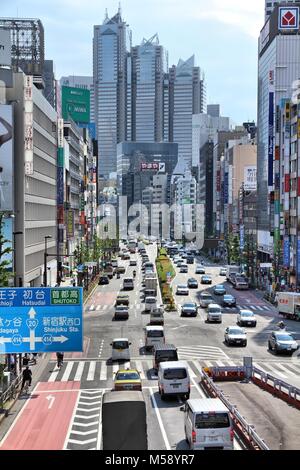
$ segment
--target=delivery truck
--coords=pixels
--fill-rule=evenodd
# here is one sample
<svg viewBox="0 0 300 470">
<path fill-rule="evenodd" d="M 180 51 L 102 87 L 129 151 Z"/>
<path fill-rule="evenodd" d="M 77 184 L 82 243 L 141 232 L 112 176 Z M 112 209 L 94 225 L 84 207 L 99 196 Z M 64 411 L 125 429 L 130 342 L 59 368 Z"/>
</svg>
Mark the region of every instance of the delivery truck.
<svg viewBox="0 0 300 470">
<path fill-rule="evenodd" d="M 145 282 L 145 288 L 144 292 L 145 296 L 150 295 L 149 293 L 150 291 L 152 296 L 156 296 L 157 294 L 157 279 L 156 275 L 152 274 L 152 276 L 146 276 L 145 279 L 144 284 Z"/>
<path fill-rule="evenodd" d="M 110 391 L 104 393 L 102 404 L 102 434 L 103 450 L 116 450 L 120 451 L 131 450 L 148 450 L 146 408 L 146 404 L 142 391 Z"/>
<path fill-rule="evenodd" d="M 240 273 L 241 272 L 240 267 L 241 266 L 233 265 L 228 265 L 226 268 L 226 278 L 229 282 L 233 283 L 233 276 Z"/>
<path fill-rule="evenodd" d="M 287 318 L 296 320 L 300 322 L 300 293 L 286 292 L 277 292 L 277 306 L 280 314 Z"/>
</svg>

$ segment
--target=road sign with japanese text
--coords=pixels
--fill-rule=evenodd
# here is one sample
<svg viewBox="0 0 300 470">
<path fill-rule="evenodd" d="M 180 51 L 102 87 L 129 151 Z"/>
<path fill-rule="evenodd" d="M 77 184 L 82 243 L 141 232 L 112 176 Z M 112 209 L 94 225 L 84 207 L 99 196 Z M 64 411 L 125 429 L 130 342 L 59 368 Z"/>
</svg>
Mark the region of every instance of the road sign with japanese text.
<svg viewBox="0 0 300 470">
<path fill-rule="evenodd" d="M 74 352 L 83 350 L 83 293 L 80 287 L 70 288 L 0 288 L 0 354 L 11 353 L 38 352 Z"/>
</svg>

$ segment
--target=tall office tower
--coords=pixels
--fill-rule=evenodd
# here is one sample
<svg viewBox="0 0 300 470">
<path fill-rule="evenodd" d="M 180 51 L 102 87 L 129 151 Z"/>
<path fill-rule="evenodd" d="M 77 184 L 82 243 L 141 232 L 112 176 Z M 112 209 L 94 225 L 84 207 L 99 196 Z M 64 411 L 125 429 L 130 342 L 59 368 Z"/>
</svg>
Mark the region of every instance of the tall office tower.
<svg viewBox="0 0 300 470">
<path fill-rule="evenodd" d="M 72 87 L 89 90 L 90 92 L 90 121 L 95 124 L 95 101 L 94 88 L 93 77 L 87 76 L 76 76 L 72 75 L 70 76 L 65 76 L 61 77 L 60 82 L 61 87 L 64 86 Z"/>
<path fill-rule="evenodd" d="M 300 76 L 300 30 L 299 23 L 300 1 L 296 5 L 292 2 L 288 5 L 276 6 L 261 32 L 259 43 L 258 72 L 258 130 L 257 141 L 258 147 L 257 178 L 258 250 L 258 256 L 261 261 L 269 261 L 274 254 L 273 245 L 273 237 L 274 235 L 274 245 L 280 244 L 280 210 L 279 191 L 280 177 L 278 137 L 275 115 L 276 107 L 280 105 L 281 101 L 292 96 L 294 83 Z"/>
<path fill-rule="evenodd" d="M 45 87 L 43 91 L 44 96 L 54 109 L 56 109 L 56 83 L 54 69 L 54 65 L 53 60 L 45 60 L 44 65 L 43 75 L 43 79 L 45 84 Z"/>
<path fill-rule="evenodd" d="M 116 172 L 117 168 L 117 143 L 126 141 L 126 119 L 127 71 L 127 56 L 129 32 L 126 22 L 122 20 L 121 9 L 119 8 L 118 13 L 110 19 L 107 13 L 103 24 L 94 26 L 93 51 L 94 51 L 93 64 L 93 71 L 95 98 L 95 114 L 99 156 L 99 175 L 103 175 L 107 178 L 112 172 Z"/>
<path fill-rule="evenodd" d="M 164 68 L 164 49 L 159 43 L 158 35 L 156 34 L 148 40 L 143 39 L 141 45 L 132 47 L 131 51 L 132 71 L 132 112 L 135 118 L 132 124 L 131 140 L 138 142 L 161 142 L 163 139 L 163 127 L 164 123 L 163 116 L 163 100 Z"/>
<path fill-rule="evenodd" d="M 205 89 L 204 80 L 199 67 L 195 67 L 194 55 L 185 61 L 180 59 L 177 66 L 170 67 L 169 76 L 169 141 L 178 143 L 179 147 L 179 162 L 190 170 L 192 165 L 192 118 L 193 114 L 203 113 L 205 106 Z"/>
<path fill-rule="evenodd" d="M 265 0 L 265 21 L 267 21 L 274 10 L 275 7 L 279 5 L 282 6 L 286 6 L 286 4 L 298 3 L 296 2 L 299 0 Z"/>
</svg>

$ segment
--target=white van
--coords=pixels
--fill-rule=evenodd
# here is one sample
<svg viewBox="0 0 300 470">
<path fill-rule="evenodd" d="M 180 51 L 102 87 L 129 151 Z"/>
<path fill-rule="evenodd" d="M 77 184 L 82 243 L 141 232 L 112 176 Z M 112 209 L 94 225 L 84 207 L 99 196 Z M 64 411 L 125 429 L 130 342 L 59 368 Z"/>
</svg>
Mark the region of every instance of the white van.
<svg viewBox="0 0 300 470">
<path fill-rule="evenodd" d="M 169 362 L 162 362 L 159 364 L 158 377 L 158 381 L 159 393 L 163 401 L 166 396 L 172 395 L 181 396 L 185 398 L 185 399 L 189 399 L 190 395 L 190 387 L 191 387 L 189 374 L 188 367 L 187 363 L 183 361 L 173 361 Z"/>
<path fill-rule="evenodd" d="M 125 278 L 123 281 L 123 290 L 133 290 L 134 288 L 134 282 L 133 278 Z"/>
<path fill-rule="evenodd" d="M 151 349 L 156 345 L 161 344 L 161 345 L 165 343 L 164 328 L 161 326 L 147 326 L 145 329 L 145 348 L 146 350 Z"/>
<path fill-rule="evenodd" d="M 110 344 L 112 347 L 112 358 L 111 356 L 112 361 L 119 360 L 126 360 L 126 361 L 130 360 L 130 352 L 129 347 L 131 344 L 127 338 L 116 338 Z"/>
<path fill-rule="evenodd" d="M 212 322 L 210 321 L 222 323 L 222 310 L 220 306 L 221 305 L 211 303 L 211 304 L 208 305 L 207 312 L 207 322 Z"/>
<path fill-rule="evenodd" d="M 207 399 L 194 399 L 188 400 L 181 410 L 184 411 L 184 424 L 186 440 L 189 444 L 191 450 L 233 450 L 233 441 L 234 437 L 232 420 L 228 409 L 219 398 L 209 398 Z"/>
<path fill-rule="evenodd" d="M 149 296 L 145 298 L 145 312 L 151 312 L 157 309 L 157 301 L 155 297 L 154 297 Z"/>
</svg>

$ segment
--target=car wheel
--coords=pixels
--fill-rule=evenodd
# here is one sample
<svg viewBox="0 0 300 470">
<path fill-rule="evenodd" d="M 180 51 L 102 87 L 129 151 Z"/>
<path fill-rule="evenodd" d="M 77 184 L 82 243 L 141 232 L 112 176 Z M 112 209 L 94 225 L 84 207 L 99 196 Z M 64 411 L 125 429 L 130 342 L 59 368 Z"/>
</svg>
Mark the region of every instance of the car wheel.
<svg viewBox="0 0 300 470">
<path fill-rule="evenodd" d="M 188 393 L 185 395 L 185 399 L 188 400 L 190 399 L 190 393 Z"/>
<path fill-rule="evenodd" d="M 277 346 L 275 345 L 274 349 L 274 353 L 277 355 L 279 351 L 278 350 Z"/>
<path fill-rule="evenodd" d="M 225 337 L 224 341 L 225 339 L 225 344 L 228 344 L 228 341 L 226 337 Z"/>
</svg>

